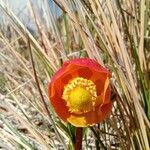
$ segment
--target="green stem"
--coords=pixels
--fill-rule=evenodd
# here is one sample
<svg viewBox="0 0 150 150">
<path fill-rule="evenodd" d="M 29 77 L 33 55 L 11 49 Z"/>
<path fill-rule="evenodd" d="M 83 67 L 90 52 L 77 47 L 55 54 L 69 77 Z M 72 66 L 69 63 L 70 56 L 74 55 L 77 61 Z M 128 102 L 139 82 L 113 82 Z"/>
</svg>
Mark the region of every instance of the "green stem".
<svg viewBox="0 0 150 150">
<path fill-rule="evenodd" d="M 74 149 L 77 150 L 81 150 L 82 148 L 82 129 L 84 128 L 80 127 L 77 127 L 76 130 L 75 143 Z"/>
</svg>

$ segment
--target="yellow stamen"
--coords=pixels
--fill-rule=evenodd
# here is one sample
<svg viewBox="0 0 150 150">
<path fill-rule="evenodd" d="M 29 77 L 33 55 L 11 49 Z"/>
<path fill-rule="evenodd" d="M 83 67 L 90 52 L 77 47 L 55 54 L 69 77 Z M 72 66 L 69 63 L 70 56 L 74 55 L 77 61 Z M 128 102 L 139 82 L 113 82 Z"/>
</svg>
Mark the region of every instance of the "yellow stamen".
<svg viewBox="0 0 150 150">
<path fill-rule="evenodd" d="M 88 112 L 94 109 L 95 104 L 96 102 L 97 96 L 96 89 L 96 85 L 90 80 L 85 79 L 81 77 L 77 77 L 69 82 L 64 88 L 63 94 L 62 98 L 67 102 L 67 106 L 69 107 L 69 111 L 72 112 L 79 114 L 82 113 Z"/>
</svg>

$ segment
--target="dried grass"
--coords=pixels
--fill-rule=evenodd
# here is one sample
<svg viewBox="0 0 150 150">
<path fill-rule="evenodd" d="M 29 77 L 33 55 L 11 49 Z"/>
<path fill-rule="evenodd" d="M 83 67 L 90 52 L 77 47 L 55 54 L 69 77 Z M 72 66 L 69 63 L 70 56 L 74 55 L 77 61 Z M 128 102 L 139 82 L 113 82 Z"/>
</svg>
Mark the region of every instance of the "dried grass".
<svg viewBox="0 0 150 150">
<path fill-rule="evenodd" d="M 150 29 L 149 25 L 150 7 L 150 0 L 133 1 L 117 0 L 113 1 L 107 0 L 105 1 L 101 0 L 89 1 L 79 0 L 72 1 L 58 0 L 54 0 L 53 5 L 53 9 L 48 7 L 49 3 L 47 0 L 43 1 L 39 1 L 42 7 L 34 2 L 29 0 L 26 8 L 30 12 L 28 16 L 34 23 L 36 34 L 30 32 L 29 30 L 10 8 L 1 0 L 0 3 L 0 11 L 7 23 L 1 21 L 0 32 L 0 89 L 0 148 L 5 149 L 39 149 L 73 149 L 73 145 L 75 133 L 75 127 L 61 122 L 54 112 L 49 102 L 47 94 L 47 86 L 53 73 L 60 67 L 63 62 L 69 59 L 80 57 L 87 57 L 92 58 L 108 68 L 114 73 L 111 81 L 113 108 L 111 116 L 102 123 L 93 127 L 85 128 L 83 142 L 85 149 L 121 149 L 125 150 L 130 149 L 137 149 L 146 150 L 150 149 L 149 145 L 150 133 L 150 85 L 149 72 L 150 68 L 149 61 L 149 43 Z M 56 16 L 56 12 L 58 5 L 61 12 L 61 16 Z M 45 15 L 38 13 L 41 11 L 45 12 Z"/>
</svg>

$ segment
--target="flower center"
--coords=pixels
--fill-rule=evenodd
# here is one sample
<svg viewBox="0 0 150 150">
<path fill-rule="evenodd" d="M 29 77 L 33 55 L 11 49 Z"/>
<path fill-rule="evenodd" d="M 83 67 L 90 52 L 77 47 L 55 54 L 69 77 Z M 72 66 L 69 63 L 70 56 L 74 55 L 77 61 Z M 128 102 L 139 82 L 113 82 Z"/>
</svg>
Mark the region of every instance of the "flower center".
<svg viewBox="0 0 150 150">
<path fill-rule="evenodd" d="M 62 97 L 67 103 L 68 108 L 69 106 L 69 111 L 72 112 L 79 114 L 91 111 L 92 109 L 93 111 L 96 102 L 97 96 L 96 90 L 96 86 L 91 80 L 87 80 L 87 79 L 81 77 L 77 77 L 69 82 L 64 88 L 63 94 Z"/>
</svg>

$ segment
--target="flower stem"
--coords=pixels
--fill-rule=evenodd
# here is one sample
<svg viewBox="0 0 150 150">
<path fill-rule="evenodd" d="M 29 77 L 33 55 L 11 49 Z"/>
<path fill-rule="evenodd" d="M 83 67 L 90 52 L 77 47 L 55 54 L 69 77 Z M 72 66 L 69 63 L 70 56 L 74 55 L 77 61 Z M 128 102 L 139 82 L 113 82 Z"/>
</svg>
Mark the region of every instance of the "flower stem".
<svg viewBox="0 0 150 150">
<path fill-rule="evenodd" d="M 75 145 L 74 149 L 77 150 L 81 150 L 82 148 L 82 127 L 77 127 L 76 130 Z"/>
</svg>

